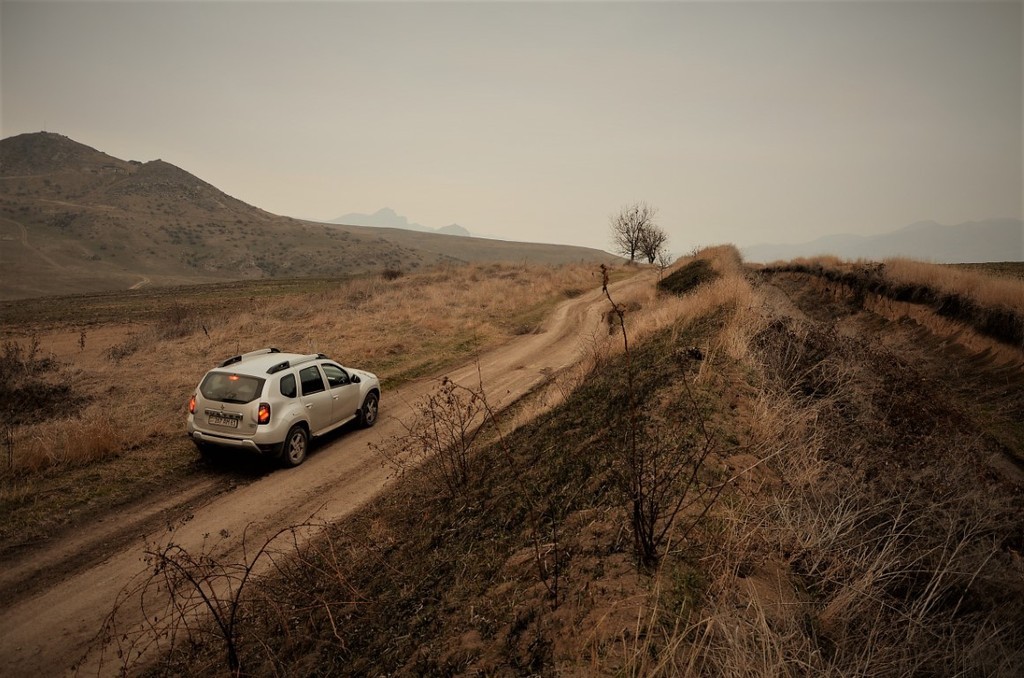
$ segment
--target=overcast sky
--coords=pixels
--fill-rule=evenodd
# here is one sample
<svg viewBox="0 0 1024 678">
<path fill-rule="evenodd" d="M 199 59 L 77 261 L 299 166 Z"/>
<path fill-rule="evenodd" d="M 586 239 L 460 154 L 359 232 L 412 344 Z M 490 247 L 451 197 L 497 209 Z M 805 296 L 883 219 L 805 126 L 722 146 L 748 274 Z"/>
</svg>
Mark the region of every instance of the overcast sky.
<svg viewBox="0 0 1024 678">
<path fill-rule="evenodd" d="M 282 215 L 323 219 L 388 207 L 428 227 L 458 223 L 473 231 L 511 239 L 609 247 L 608 216 L 632 200 L 654 204 L 676 254 L 710 243 L 799 242 L 838 232 L 873 234 L 929 219 L 947 223 L 1022 215 L 1022 3 L 955 2 L 367 3 L 331 2 L 1 2 L 0 11 L 2 137 L 45 129 L 62 134 L 122 159 L 170 161 L 243 201 Z"/>
</svg>

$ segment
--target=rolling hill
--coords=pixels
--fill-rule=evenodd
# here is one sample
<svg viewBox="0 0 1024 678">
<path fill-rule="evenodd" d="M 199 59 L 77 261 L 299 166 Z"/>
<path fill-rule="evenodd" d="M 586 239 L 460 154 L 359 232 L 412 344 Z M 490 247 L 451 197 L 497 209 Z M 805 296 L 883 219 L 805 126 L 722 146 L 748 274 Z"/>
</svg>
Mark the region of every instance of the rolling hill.
<svg viewBox="0 0 1024 678">
<path fill-rule="evenodd" d="M 391 269 L 413 270 L 445 262 L 528 261 L 552 264 L 584 260 L 611 261 L 616 257 L 590 248 L 510 242 L 404 230 L 323 224 L 272 214 L 236 199 L 182 169 L 159 159 L 147 162 L 121 160 L 59 134 L 42 132 L 0 139 L 0 299 L 125 289 L 143 285 L 174 285 L 245 279 L 352 275 Z"/>
<path fill-rule="evenodd" d="M 832 255 L 847 259 L 879 260 L 892 257 L 906 257 L 938 263 L 970 263 L 1024 260 L 1024 223 L 1019 219 L 990 219 L 954 225 L 945 225 L 930 221 L 918 222 L 892 232 L 868 236 L 844 234 L 826 236 L 807 243 L 793 244 L 761 244 L 741 249 L 745 261 L 767 263 L 801 257 Z"/>
<path fill-rule="evenodd" d="M 432 233 L 463 236 L 472 236 L 472 232 L 457 224 L 452 224 L 435 229 L 410 221 L 404 216 L 398 214 L 390 208 L 385 207 L 372 214 L 354 213 L 349 213 L 328 221 L 328 223 L 344 225 L 353 225 L 400 229 Z"/>
</svg>

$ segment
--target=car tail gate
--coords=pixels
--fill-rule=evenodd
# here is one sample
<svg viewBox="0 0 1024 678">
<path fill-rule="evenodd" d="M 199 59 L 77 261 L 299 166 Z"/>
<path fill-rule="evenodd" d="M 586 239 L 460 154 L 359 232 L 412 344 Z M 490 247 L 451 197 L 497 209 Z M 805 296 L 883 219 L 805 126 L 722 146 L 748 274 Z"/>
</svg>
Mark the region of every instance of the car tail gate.
<svg viewBox="0 0 1024 678">
<path fill-rule="evenodd" d="M 205 400 L 219 403 L 242 404 L 249 403 L 259 398 L 262 393 L 265 379 L 255 376 L 217 371 L 210 371 L 200 385 L 199 390 Z"/>
<path fill-rule="evenodd" d="M 228 429 L 239 429 L 243 418 L 243 414 L 239 412 L 233 412 L 206 408 L 204 411 L 208 425 Z"/>
</svg>

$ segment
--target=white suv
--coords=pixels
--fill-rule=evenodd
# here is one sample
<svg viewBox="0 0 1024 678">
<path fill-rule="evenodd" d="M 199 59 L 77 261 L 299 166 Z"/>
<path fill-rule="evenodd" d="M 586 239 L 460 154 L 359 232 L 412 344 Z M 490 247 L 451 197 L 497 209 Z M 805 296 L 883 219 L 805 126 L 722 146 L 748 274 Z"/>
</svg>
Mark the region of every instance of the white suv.
<svg viewBox="0 0 1024 678">
<path fill-rule="evenodd" d="M 286 466 L 297 466 L 305 459 L 311 437 L 325 434 L 356 418 L 363 427 L 373 426 L 378 417 L 380 393 L 379 380 L 374 374 L 345 367 L 321 354 L 301 355 L 281 352 L 275 348 L 266 348 L 226 359 L 216 368 L 206 373 L 190 400 L 186 432 L 202 453 L 217 447 L 242 448 L 278 457 Z"/>
</svg>

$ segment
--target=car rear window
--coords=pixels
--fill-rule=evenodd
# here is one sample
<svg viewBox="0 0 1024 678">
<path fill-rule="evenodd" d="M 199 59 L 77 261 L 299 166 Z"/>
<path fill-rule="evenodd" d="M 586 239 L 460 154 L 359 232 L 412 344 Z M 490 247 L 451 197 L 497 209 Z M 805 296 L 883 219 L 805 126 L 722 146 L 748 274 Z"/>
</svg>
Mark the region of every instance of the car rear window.
<svg viewBox="0 0 1024 678">
<path fill-rule="evenodd" d="M 297 394 L 296 385 L 296 380 L 294 374 L 287 374 L 281 378 L 279 389 L 282 395 L 289 398 L 295 398 Z"/>
<path fill-rule="evenodd" d="M 209 372 L 199 387 L 204 398 L 214 401 L 241 404 L 253 401 L 261 394 L 265 380 L 257 377 L 220 372 Z"/>
</svg>

